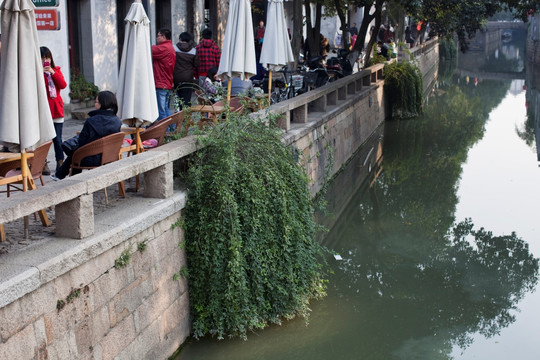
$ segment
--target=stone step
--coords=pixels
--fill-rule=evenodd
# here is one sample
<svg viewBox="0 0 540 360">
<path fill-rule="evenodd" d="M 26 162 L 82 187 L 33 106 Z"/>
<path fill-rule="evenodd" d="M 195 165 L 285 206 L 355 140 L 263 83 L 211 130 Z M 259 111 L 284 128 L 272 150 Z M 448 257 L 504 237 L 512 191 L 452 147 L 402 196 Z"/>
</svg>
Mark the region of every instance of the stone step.
<svg viewBox="0 0 540 360">
<path fill-rule="evenodd" d="M 74 119 L 81 120 L 85 120 L 87 117 L 88 119 L 88 114 L 91 110 L 92 111 L 96 109 L 93 107 L 87 107 L 89 108 L 85 108 L 73 109 L 71 111 L 71 117 Z"/>
</svg>

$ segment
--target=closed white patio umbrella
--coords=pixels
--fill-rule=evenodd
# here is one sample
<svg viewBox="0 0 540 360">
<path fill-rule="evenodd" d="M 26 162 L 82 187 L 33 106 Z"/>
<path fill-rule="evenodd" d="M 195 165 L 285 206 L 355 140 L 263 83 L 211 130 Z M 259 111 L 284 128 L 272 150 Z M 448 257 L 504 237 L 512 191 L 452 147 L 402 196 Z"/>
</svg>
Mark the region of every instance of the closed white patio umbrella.
<svg viewBox="0 0 540 360">
<path fill-rule="evenodd" d="M 46 93 L 38 36 L 34 12 L 35 8 L 31 0 L 6 0 L 0 5 L 1 15 L 2 49 L 1 56 L 0 81 L 0 143 L 9 147 L 11 151 L 21 151 L 21 171 L 23 186 L 23 191 L 27 191 L 29 182 L 33 186 L 33 181 L 28 168 L 26 151 L 35 149 L 40 145 L 52 139 L 56 136 Z M 42 223 L 47 226 L 50 224 L 43 209 L 41 211 Z M 24 220 L 24 236 L 28 239 L 28 216 Z"/>
<path fill-rule="evenodd" d="M 125 124 L 133 126 L 148 126 L 158 118 L 158 112 L 152 64 L 152 59 L 149 27 L 150 23 L 141 1 L 136 1 L 131 6 L 125 20 L 125 36 L 120 66 L 117 96 L 119 107 L 118 116 Z"/>
<path fill-rule="evenodd" d="M 294 58 L 288 34 L 283 5 L 283 0 L 268 0 L 267 18 L 265 34 L 259 62 L 269 70 L 269 88 L 268 92 L 270 97 L 272 79 L 272 71 L 277 70 L 289 63 L 294 61 Z"/>
<path fill-rule="evenodd" d="M 1 22 L 2 46 L 0 76 L 0 141 L 5 145 L 10 145 L 10 149 L 18 148 L 22 153 L 27 149 L 33 149 L 50 140 L 56 136 L 47 97 L 35 18 L 34 12 L 35 8 L 31 0 L 5 0 L 1 6 Z M 20 146 L 12 146 L 16 144 Z"/>
<path fill-rule="evenodd" d="M 227 100 L 230 100 L 232 77 L 238 77 L 243 80 L 247 79 L 256 74 L 256 63 L 254 37 L 250 1 L 248 0 L 230 0 L 227 24 L 218 71 L 218 75 L 226 75 L 229 79 L 228 83 Z"/>
</svg>

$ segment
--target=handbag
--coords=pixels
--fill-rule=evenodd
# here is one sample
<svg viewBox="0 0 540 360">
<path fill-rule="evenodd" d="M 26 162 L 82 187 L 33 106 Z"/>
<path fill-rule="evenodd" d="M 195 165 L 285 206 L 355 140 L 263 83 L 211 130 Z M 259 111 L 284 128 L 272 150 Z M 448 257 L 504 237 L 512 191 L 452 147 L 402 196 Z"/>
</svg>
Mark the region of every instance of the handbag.
<svg viewBox="0 0 540 360">
<path fill-rule="evenodd" d="M 74 152 L 78 149 L 79 145 L 79 135 L 75 135 L 75 136 L 64 141 L 62 144 L 63 151 L 69 156 L 72 156 Z"/>
</svg>

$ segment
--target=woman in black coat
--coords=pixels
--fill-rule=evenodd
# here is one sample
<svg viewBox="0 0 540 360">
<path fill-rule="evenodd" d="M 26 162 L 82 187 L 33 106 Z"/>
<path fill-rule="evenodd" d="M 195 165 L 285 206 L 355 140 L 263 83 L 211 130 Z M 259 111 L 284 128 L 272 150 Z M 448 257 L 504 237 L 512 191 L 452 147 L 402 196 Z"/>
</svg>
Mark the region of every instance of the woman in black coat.
<svg viewBox="0 0 540 360">
<path fill-rule="evenodd" d="M 85 122 L 83 127 L 79 135 L 78 146 L 73 151 L 91 142 L 111 134 L 119 132 L 122 124 L 120 120 L 116 115 L 118 108 L 117 100 L 114 94 L 109 91 L 102 91 L 96 96 L 95 105 L 96 110 L 90 112 L 89 117 Z M 51 175 L 51 178 L 56 181 L 64 178 L 68 175 L 72 161 L 73 152 L 68 155 L 61 167 L 57 169 L 55 174 Z M 99 166 L 101 162 L 101 155 L 93 155 L 82 160 L 82 165 L 87 166 Z M 73 174 L 77 173 L 74 170 Z"/>
</svg>

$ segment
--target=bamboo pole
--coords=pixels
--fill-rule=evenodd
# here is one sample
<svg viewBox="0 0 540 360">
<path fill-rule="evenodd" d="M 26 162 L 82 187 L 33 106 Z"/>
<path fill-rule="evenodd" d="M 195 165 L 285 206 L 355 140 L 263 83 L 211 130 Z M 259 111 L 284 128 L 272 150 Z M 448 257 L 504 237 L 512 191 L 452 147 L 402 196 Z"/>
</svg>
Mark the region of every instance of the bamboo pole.
<svg viewBox="0 0 540 360">
<path fill-rule="evenodd" d="M 269 70 L 269 75 L 268 92 L 268 97 L 269 103 L 268 101 L 269 107 L 271 104 L 271 97 L 272 79 L 272 70 Z"/>
</svg>

